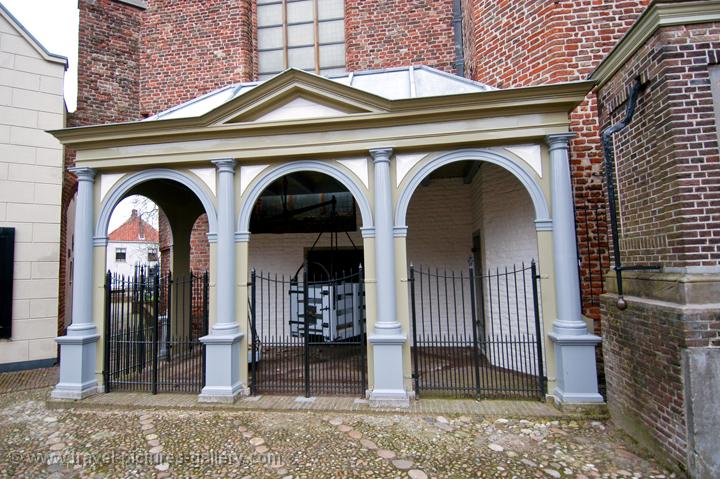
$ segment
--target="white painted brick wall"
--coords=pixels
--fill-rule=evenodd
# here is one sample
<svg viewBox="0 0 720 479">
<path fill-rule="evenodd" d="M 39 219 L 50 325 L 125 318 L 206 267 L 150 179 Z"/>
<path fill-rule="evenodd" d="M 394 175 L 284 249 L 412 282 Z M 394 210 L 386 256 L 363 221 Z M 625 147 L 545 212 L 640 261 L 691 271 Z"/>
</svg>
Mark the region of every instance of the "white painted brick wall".
<svg viewBox="0 0 720 479">
<path fill-rule="evenodd" d="M 63 128 L 63 65 L 46 61 L 4 18 L 0 17 L 0 125 L 0 227 L 15 227 L 16 233 L 13 298 L 13 338 L 0 341 L 0 364 L 50 358 L 56 355 L 55 339 L 57 328 L 60 210 L 63 156 L 60 143 L 43 130 Z"/>
<path fill-rule="evenodd" d="M 487 337 L 492 340 L 501 341 L 510 336 L 528 341 L 530 335 L 537 337 L 534 321 L 531 277 L 529 272 L 509 276 L 501 275 L 498 282 L 498 272 L 505 273 L 505 269 L 512 271 L 513 266 L 521 269 L 523 262 L 527 268 L 531 260 L 537 259 L 537 239 L 534 221 L 535 217 L 533 205 L 528 193 L 522 185 L 513 175 L 501 168 L 490 164 L 484 164 L 473 182 L 474 210 L 475 214 L 474 223 L 481 231 L 482 267 L 484 275 L 497 275 L 485 281 L 484 294 Z M 536 351 L 530 343 L 513 347 L 509 358 L 501 353 L 501 347 L 491 347 L 487 352 L 490 362 L 514 370 L 526 370 L 535 362 Z M 493 283 L 490 288 L 489 281 Z"/>
<path fill-rule="evenodd" d="M 479 231 L 481 236 L 482 264 L 476 274 L 487 275 L 490 268 L 494 274 L 497 267 L 504 273 L 506 266 L 511 272 L 514 265 L 529 264 L 537 255 L 537 244 L 532 203 L 526 191 L 514 176 L 502 169 L 485 163 L 470 185 L 464 184 L 462 179 L 435 179 L 427 186 L 419 187 L 410 203 L 408 213 L 408 261 L 417 266 L 429 266 L 435 275 L 435 268 L 439 268 L 440 278 L 423 276 L 423 282 L 416 276 L 416 298 L 422 297 L 423 301 L 416 300 L 416 321 L 425 323 L 417 329 L 448 340 L 460 338 L 464 341 L 472 341 L 472 332 L 469 328 L 471 313 L 470 291 L 468 278 L 468 260 L 472 253 L 472 232 Z M 511 335 L 526 334 L 525 309 L 527 305 L 530 332 L 534 333 L 531 285 L 529 271 L 524 278 L 520 273 L 509 278 L 509 302 L 505 280 L 498 286 L 494 279 L 492 286 L 492 296 L 487 294 L 490 290 L 488 279 L 484 280 L 485 304 L 487 322 L 486 339 L 504 340 Z M 501 358 L 498 347 L 488 349 L 487 354 L 492 363 L 516 370 L 528 370 L 535 357 L 535 350 L 524 345 L 512 347 L 511 361 Z M 452 279 L 453 271 L 456 278 L 462 273 L 463 279 Z M 518 282 L 518 293 L 515 292 L 515 277 Z"/>
</svg>

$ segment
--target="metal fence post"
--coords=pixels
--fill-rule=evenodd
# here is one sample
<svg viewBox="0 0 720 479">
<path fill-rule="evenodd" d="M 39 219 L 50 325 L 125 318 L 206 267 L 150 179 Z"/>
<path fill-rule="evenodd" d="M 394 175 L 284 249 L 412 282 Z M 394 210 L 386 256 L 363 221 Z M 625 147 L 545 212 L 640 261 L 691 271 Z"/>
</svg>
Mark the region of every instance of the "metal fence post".
<svg viewBox="0 0 720 479">
<path fill-rule="evenodd" d="M 251 272 L 251 290 L 250 303 L 251 349 L 251 375 L 250 386 L 251 394 L 257 394 L 257 364 L 258 340 L 256 328 L 256 270 L 253 268 Z"/>
<path fill-rule="evenodd" d="M 159 274 L 157 271 L 154 276 L 153 295 L 153 310 L 152 353 L 153 358 L 152 365 L 152 394 L 157 394 L 158 390 L 158 345 L 159 337 L 158 333 L 159 307 Z"/>
<path fill-rule="evenodd" d="M 167 362 L 169 363 L 171 359 L 172 351 L 172 340 L 171 335 L 172 331 L 171 327 L 172 311 L 172 288 L 173 282 L 172 275 L 171 271 L 168 271 L 167 280 L 167 292 L 166 296 L 167 300 L 167 304 L 166 335 L 166 354 Z"/>
<path fill-rule="evenodd" d="M 479 325 L 477 319 L 476 305 L 475 288 L 475 274 L 474 265 L 471 258 L 469 268 L 469 283 L 470 291 L 471 313 L 472 336 L 473 342 L 473 350 L 474 372 L 475 386 L 476 396 L 480 396 L 481 387 L 480 374 L 480 368 L 479 345 L 477 331 Z"/>
<path fill-rule="evenodd" d="M 103 333 L 104 337 L 104 359 L 103 372 L 104 392 L 110 392 L 110 362 L 111 332 L 110 330 L 111 322 L 112 282 L 112 273 L 108 270 L 105 283 L 105 314 L 104 329 Z"/>
<path fill-rule="evenodd" d="M 358 300 L 360 303 L 360 346 L 361 362 L 360 366 L 361 374 L 361 383 L 360 387 L 361 396 L 365 396 L 367 387 L 367 356 L 366 352 L 367 342 L 365 326 L 365 316 L 364 281 L 364 272 L 362 262 L 359 266 L 359 281 Z"/>
<path fill-rule="evenodd" d="M 538 375 L 540 398 L 544 398 L 546 391 L 546 380 L 544 372 L 542 349 L 542 337 L 540 323 L 538 296 L 538 288 L 537 284 L 540 278 L 537 272 L 536 264 L 534 260 L 531 261 L 531 270 L 533 293 L 533 304 L 535 321 Z"/>
<path fill-rule="evenodd" d="M 304 325 L 304 381 L 305 397 L 310 398 L 310 364 L 309 345 L 310 341 L 309 330 L 310 313 L 309 304 L 308 266 L 307 258 L 304 262 L 303 271 L 303 295 Z"/>
<path fill-rule="evenodd" d="M 415 290 L 415 271 L 413 263 L 410 264 L 409 278 L 411 297 L 411 313 L 412 327 L 413 343 L 411 349 L 411 355 L 413 366 L 412 378 L 413 380 L 415 392 L 415 398 L 419 399 L 420 392 L 418 362 L 417 327 L 416 322 Z"/>
</svg>

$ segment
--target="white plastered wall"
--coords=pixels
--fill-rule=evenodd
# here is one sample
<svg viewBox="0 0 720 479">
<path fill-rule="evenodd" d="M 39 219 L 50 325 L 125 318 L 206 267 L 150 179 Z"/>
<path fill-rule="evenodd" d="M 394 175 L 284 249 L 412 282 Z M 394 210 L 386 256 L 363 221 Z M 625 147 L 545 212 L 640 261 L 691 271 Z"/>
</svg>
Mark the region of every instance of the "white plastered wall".
<svg viewBox="0 0 720 479">
<path fill-rule="evenodd" d="M 62 128 L 64 121 L 63 87 L 64 65 L 46 60 L 4 17 L 0 16 L 0 227 L 15 227 L 15 254 L 12 315 L 12 339 L 0 341 L 0 364 L 50 359 L 56 356 L 55 338 L 57 334 L 58 288 L 60 229 L 60 210 L 63 157 L 61 144 L 44 130 Z"/>
</svg>

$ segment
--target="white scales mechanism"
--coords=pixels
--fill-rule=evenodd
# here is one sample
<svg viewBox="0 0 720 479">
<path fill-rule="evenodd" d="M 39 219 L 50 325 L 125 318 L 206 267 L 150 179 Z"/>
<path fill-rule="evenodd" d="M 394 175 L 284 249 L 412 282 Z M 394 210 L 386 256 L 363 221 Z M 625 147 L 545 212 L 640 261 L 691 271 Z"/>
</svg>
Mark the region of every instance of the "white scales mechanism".
<svg viewBox="0 0 720 479">
<path fill-rule="evenodd" d="M 265 217 L 257 218 L 259 227 L 262 220 L 264 227 L 271 231 L 274 226 L 287 227 L 288 223 L 312 222 L 307 213 L 330 209 L 327 229 L 319 233 L 315 241 L 306 253 L 305 261 L 296 272 L 289 289 L 290 314 L 289 319 L 291 337 L 304 337 L 306 332 L 313 342 L 345 341 L 360 337 L 364 331 L 364 289 L 361 284 L 362 276 L 360 261 L 351 268 L 352 273 L 337 271 L 336 259 L 340 252 L 338 246 L 338 231 L 344 231 L 355 253 L 360 253 L 347 232 L 347 216 L 342 212 L 352 211 L 352 226 L 354 226 L 354 200 L 349 192 L 333 192 L 328 200 L 326 195 L 289 195 L 287 178 L 283 178 L 278 196 L 264 198 Z M 311 257 L 324 233 L 329 233 L 331 245 L 326 254 L 327 262 L 313 261 Z M 308 267 L 321 273 L 309 277 Z M 308 318 L 306 318 L 306 297 Z M 304 287 L 303 281 L 307 282 L 307 288 Z"/>
</svg>

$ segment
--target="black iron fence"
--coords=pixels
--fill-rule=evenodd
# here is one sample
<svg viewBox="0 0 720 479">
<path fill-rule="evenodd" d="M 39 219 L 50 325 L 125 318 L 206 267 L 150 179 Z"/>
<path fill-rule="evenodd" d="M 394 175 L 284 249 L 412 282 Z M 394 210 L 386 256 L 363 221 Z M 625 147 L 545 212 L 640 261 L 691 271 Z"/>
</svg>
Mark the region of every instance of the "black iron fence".
<svg viewBox="0 0 720 479">
<path fill-rule="evenodd" d="M 604 292 L 604 273 L 608 271 L 610 267 L 606 210 L 604 204 L 576 205 L 576 211 L 578 258 L 580 277 L 581 300 L 585 313 L 594 317 L 599 314 L 600 295 Z"/>
<path fill-rule="evenodd" d="M 126 276 L 108 273 L 106 279 L 105 323 L 104 338 L 104 379 L 106 392 L 115 391 L 180 392 L 199 393 L 205 383 L 205 347 L 198 339 L 208 332 L 208 274 L 191 274 L 184 278 L 172 278 L 171 274 L 161 277 L 157 271 L 149 273 L 144 269 L 137 269 L 134 275 Z"/>
<path fill-rule="evenodd" d="M 451 272 L 410 267 L 413 374 L 416 394 L 467 396 L 490 398 L 544 398 L 546 387 L 543 362 L 542 328 L 540 314 L 536 265 L 533 261 L 528 267 L 524 264 L 479 274 L 471 267 L 465 272 Z"/>
<path fill-rule="evenodd" d="M 364 396 L 367 386 L 364 288 L 362 271 L 338 274 L 335 278 L 308 278 L 307 268 L 303 268 L 302 277 L 251 272 L 250 323 L 251 339 L 249 357 L 251 372 L 251 393 L 303 394 L 307 397 L 320 394 L 333 395 L 355 395 Z"/>
</svg>

